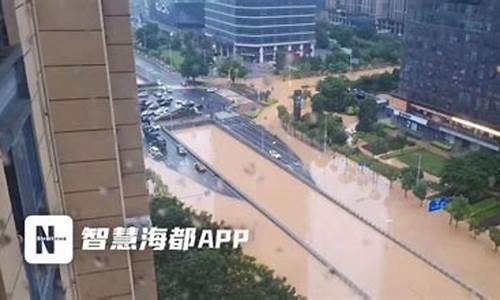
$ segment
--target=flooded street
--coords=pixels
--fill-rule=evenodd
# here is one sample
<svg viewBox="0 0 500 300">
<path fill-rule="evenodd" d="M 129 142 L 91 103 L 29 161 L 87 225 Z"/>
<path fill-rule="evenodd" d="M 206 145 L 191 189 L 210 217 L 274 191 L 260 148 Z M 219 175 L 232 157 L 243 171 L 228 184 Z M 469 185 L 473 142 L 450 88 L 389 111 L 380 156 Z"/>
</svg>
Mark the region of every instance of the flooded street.
<svg viewBox="0 0 500 300">
<path fill-rule="evenodd" d="M 169 191 L 184 203 L 198 212 L 205 211 L 213 216 L 213 220 L 218 222 L 223 221 L 234 228 L 245 228 L 250 230 L 250 241 L 242 246 L 246 254 L 256 257 L 258 262 L 264 264 L 274 270 L 278 276 L 286 277 L 288 283 L 295 287 L 300 294 L 310 299 L 360 299 L 357 295 L 345 284 L 329 272 L 327 268 L 322 265 L 302 248 L 267 219 L 246 202 L 241 200 L 215 193 L 187 177 L 167 168 L 163 162 L 158 162 L 146 157 L 146 167 L 155 171 L 169 187 Z"/>
<path fill-rule="evenodd" d="M 491 298 L 500 299 L 500 285 L 496 279 L 500 274 L 500 255 L 492 250 L 492 245 L 486 233 L 481 234 L 477 239 L 473 239 L 465 224 L 460 224 L 458 229 L 448 225 L 448 214 L 444 212 L 429 213 L 421 207 L 419 201 L 409 192 L 406 198 L 400 185 L 396 182 L 391 189 L 389 180 L 368 170 L 360 170 L 356 163 L 338 154 L 332 159 L 333 153 L 323 153 L 308 146 L 289 135 L 283 129 L 278 119 L 275 107 L 269 107 L 262 112 L 257 121 L 272 133 L 278 136 L 296 151 L 318 186 L 332 197 L 346 205 L 380 227 L 385 229 L 392 235 L 401 240 L 426 257 L 479 290 Z M 287 98 L 276 98 L 283 104 L 290 108 L 291 101 Z M 288 91 L 280 91 L 284 95 Z"/>
<path fill-rule="evenodd" d="M 277 166 L 213 126 L 207 126 L 180 131 L 176 133 L 177 137 L 225 176 L 241 191 L 256 201 L 297 235 L 356 283 L 374 299 L 470 299 L 471 295 L 465 289 L 354 217 Z M 360 192 L 360 186 L 367 185 L 372 179 L 370 175 L 356 176 L 356 170 L 348 170 L 341 176 L 330 178 L 326 170 L 337 172 L 341 169 L 342 159 L 335 165 L 330 165 L 330 161 L 319 156 L 312 161 L 304 161 L 311 167 L 311 173 L 320 185 L 329 187 L 328 192 L 350 199 L 356 203 L 369 203 L 363 199 L 373 197 L 375 203 L 382 202 L 388 195 L 390 187 L 369 189 Z M 379 224 L 383 224 L 385 229 L 392 231 L 393 206 L 381 210 L 381 205 L 373 204 L 372 208 L 362 205 L 369 216 L 376 215 Z M 267 256 L 268 239 L 263 239 L 262 247 L 254 249 L 256 257 Z M 222 214 L 227 218 L 241 214 L 239 207 L 228 206 Z M 301 263 L 292 258 L 286 263 L 298 268 L 300 273 Z M 423 234 L 423 228 L 406 228 L 419 234 Z M 337 298 L 333 294 L 325 293 L 321 299 Z M 267 234 L 267 230 L 255 232 L 256 235 Z M 189 187 L 189 194 L 194 192 Z"/>
</svg>

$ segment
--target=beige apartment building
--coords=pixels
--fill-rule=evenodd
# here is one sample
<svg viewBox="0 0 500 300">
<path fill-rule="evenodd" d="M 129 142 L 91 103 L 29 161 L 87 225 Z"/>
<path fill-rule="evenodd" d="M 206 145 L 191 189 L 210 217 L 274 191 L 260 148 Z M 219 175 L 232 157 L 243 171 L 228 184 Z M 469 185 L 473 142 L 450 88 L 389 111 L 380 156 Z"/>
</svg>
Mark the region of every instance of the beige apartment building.
<svg viewBox="0 0 500 300">
<path fill-rule="evenodd" d="M 86 225 L 112 227 L 123 225 L 133 220 L 149 220 L 149 205 L 145 182 L 142 141 L 140 132 L 137 108 L 135 75 L 128 0 L 0 0 L 0 259 L 0 299 L 156 299 L 156 286 L 152 252 L 105 251 L 99 252 L 81 251 L 77 242 L 73 262 L 67 265 L 27 265 L 22 256 L 24 217 L 33 214 L 69 214 L 75 221 L 75 241 L 80 241 L 81 228 Z"/>
</svg>

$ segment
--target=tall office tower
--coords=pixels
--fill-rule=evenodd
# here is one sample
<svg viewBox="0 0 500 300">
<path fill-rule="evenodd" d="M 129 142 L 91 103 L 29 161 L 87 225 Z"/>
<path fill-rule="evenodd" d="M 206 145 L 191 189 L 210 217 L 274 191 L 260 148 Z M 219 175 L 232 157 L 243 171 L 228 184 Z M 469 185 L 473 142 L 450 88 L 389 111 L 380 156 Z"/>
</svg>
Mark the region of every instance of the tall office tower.
<svg viewBox="0 0 500 300">
<path fill-rule="evenodd" d="M 385 18 L 381 18 L 378 23 L 379 25 L 379 29 L 383 31 L 387 31 L 395 34 L 402 35 L 404 32 L 404 26 L 406 14 L 408 0 L 388 0 L 387 5 L 387 10 Z"/>
<path fill-rule="evenodd" d="M 149 0 L 149 15 L 152 20 L 160 22 L 166 25 L 172 26 L 181 29 L 200 29 L 204 27 L 205 20 L 204 19 L 204 12 L 205 0 Z"/>
<path fill-rule="evenodd" d="M 251 60 L 262 62 L 276 59 L 276 53 L 281 50 L 295 53 L 296 55 L 301 56 L 314 53 L 315 23 L 316 0 L 277 0 L 273 1 L 261 0 L 207 0 L 205 7 L 206 34 L 212 35 L 221 43 L 228 54 L 238 54 Z"/>
<path fill-rule="evenodd" d="M 404 25 L 405 13 L 408 0 L 337 0 L 335 13 L 333 17 L 334 22 L 338 24 L 351 25 L 365 25 L 370 24 L 376 27 L 379 31 L 397 34 L 403 34 L 404 30 Z"/>
<path fill-rule="evenodd" d="M 143 161 L 143 152 L 137 110 L 135 74 L 127 0 L 1 0 L 0 5 L 0 270 L 0 299 L 156 299 L 156 287 L 152 252 L 104 251 L 82 251 L 80 243 L 82 227 L 113 227 L 148 219 L 149 209 Z M 35 265 L 25 263 L 23 257 L 24 218 L 34 214 L 68 214 L 74 219 L 75 245 L 73 262 L 66 265 Z"/>
<path fill-rule="evenodd" d="M 412 102 L 424 105 L 435 110 L 490 127 L 500 129 L 500 2 L 493 0 L 423 0 L 408 2 L 407 32 L 405 38 L 405 50 L 399 90 L 401 96 Z"/>
<path fill-rule="evenodd" d="M 370 24 L 374 26 L 378 26 L 379 20 L 387 17 L 388 11 L 388 0 L 342 0 L 338 2 L 339 14 L 343 15 L 342 21 L 341 23 L 348 25 L 363 25 Z"/>
</svg>

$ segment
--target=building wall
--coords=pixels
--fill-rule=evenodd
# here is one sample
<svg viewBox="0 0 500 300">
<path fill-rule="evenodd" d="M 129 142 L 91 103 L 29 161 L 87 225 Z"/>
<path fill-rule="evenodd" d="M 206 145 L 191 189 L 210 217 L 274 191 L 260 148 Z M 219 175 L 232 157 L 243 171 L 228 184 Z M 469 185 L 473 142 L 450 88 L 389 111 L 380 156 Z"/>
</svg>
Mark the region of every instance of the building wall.
<svg viewBox="0 0 500 300">
<path fill-rule="evenodd" d="M 33 122 L 50 213 L 55 214 L 63 213 L 71 215 L 75 222 L 75 236 L 77 240 L 83 226 L 113 226 L 123 225 L 128 217 L 149 215 L 149 207 L 145 184 L 142 145 L 138 122 L 135 77 L 128 6 L 127 0 L 66 0 L 62 1 L 44 0 L 33 1 L 17 0 L 2 0 L 11 13 L 8 26 L 11 42 L 21 43 L 32 106 Z M 152 252 L 130 255 L 126 252 L 82 252 L 75 248 L 75 258 L 72 264 L 61 267 L 61 275 L 68 299 L 94 299 L 106 297 L 118 297 L 125 299 L 156 299 L 156 288 Z M 4 270 L 23 270 L 19 248 L 0 253 L 0 268 L 6 292 L 12 299 L 28 299 L 20 296 L 22 292 L 26 293 L 26 279 L 21 271 L 15 276 L 6 276 Z M 7 201 L 3 201 L 5 195 L 1 195 L 0 211 L 7 221 L 10 209 Z M 0 172 L 0 192 L 4 190 Z M 12 234 L 8 222 L 5 227 Z"/>
<path fill-rule="evenodd" d="M 333 15 L 333 20 L 337 23 L 352 25 L 361 22 L 363 25 L 369 19 L 380 30 L 386 30 L 393 33 L 402 34 L 404 30 L 404 19 L 408 0 L 338 0 L 336 4 L 339 11 Z"/>
<path fill-rule="evenodd" d="M 478 122 L 487 126 L 500 128 L 500 2 L 492 0 L 451 2 L 442 0 L 426 0 L 418 2 L 408 2 L 408 16 L 405 37 L 405 48 L 401 72 L 400 95 L 410 101 L 422 104 L 437 110 Z"/>
<path fill-rule="evenodd" d="M 309 0 L 305 1 L 291 0 L 293 1 L 284 1 L 282 0 L 270 2 L 261 0 L 243 1 L 238 0 L 234 1 L 226 0 L 208 0 L 205 8 L 206 16 L 206 28 L 207 32 L 219 38 L 235 44 L 251 47 L 260 47 L 263 45 L 281 45 L 314 42 L 315 20 L 316 5 L 314 1 Z"/>
</svg>

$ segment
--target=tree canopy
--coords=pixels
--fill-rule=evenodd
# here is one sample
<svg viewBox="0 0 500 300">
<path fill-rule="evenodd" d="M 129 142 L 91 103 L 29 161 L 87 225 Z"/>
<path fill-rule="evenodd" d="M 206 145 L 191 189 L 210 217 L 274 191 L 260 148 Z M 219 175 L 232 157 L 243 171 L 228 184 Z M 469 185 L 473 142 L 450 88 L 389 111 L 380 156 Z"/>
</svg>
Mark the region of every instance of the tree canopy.
<svg viewBox="0 0 500 300">
<path fill-rule="evenodd" d="M 455 226 L 458 226 L 458 222 L 465 220 L 469 215 L 471 210 L 470 203 L 469 205 L 469 200 L 465 197 L 461 195 L 459 196 L 453 197 L 452 201 L 446 206 L 445 210 L 450 214 L 450 218 L 449 223 L 451 224 L 452 220 L 455 220 Z"/>
<path fill-rule="evenodd" d="M 419 180 L 423 178 L 423 172 L 419 173 L 417 168 L 412 166 L 404 168 L 401 172 L 401 181 L 402 187 L 405 191 L 412 190 L 417 184 L 417 175 Z"/>
<path fill-rule="evenodd" d="M 489 230 L 489 236 L 492 242 L 494 243 L 495 247 L 495 251 L 498 251 L 498 249 L 500 245 L 500 229 L 497 227 L 490 227 Z"/>
<path fill-rule="evenodd" d="M 352 96 L 349 92 L 349 81 L 345 78 L 338 78 L 329 76 L 318 83 L 317 88 L 318 93 L 312 97 L 312 107 L 313 111 L 318 112 L 326 111 L 329 112 L 344 112 L 346 108 L 353 104 Z"/>
<path fill-rule="evenodd" d="M 208 64 L 204 60 L 203 56 L 199 53 L 190 48 L 185 52 L 185 58 L 180 68 L 180 72 L 183 77 L 194 80 L 200 76 L 208 75 Z"/>
<path fill-rule="evenodd" d="M 399 80 L 399 70 L 395 69 L 392 73 L 385 72 L 381 74 L 376 74 L 369 76 L 363 76 L 353 82 L 351 86 L 361 89 L 366 92 L 372 93 L 389 92 L 393 90 L 397 89 Z"/>
<path fill-rule="evenodd" d="M 477 151 L 469 154 L 463 157 L 453 158 L 446 162 L 441 179 L 441 183 L 448 189 L 450 194 L 458 195 L 461 194 L 469 198 L 473 202 L 477 201 L 484 197 L 488 190 L 494 189 L 498 190 L 500 186 L 500 154 L 483 151 Z"/>
<path fill-rule="evenodd" d="M 185 251 L 167 251 L 155 252 L 155 264 L 159 299 L 300 299 L 293 287 L 286 283 L 285 279 L 276 277 L 272 270 L 263 265 L 256 262 L 254 258 L 243 254 L 240 249 L 233 250 L 230 244 L 217 249 L 200 249 L 196 248 Z M 155 197 L 151 205 L 151 215 L 153 226 L 170 228 L 177 227 L 194 227 L 216 229 L 221 225 L 212 222 L 210 217 L 205 214 L 197 214 L 183 206 L 183 204 L 174 197 L 164 195 Z"/>
<path fill-rule="evenodd" d="M 356 127 L 357 130 L 367 132 L 371 131 L 375 129 L 375 125 L 377 121 L 377 105 L 375 100 L 371 98 L 366 98 L 368 99 L 363 100 L 360 105 L 358 114 L 359 122 Z"/>
<path fill-rule="evenodd" d="M 245 66 L 244 64 L 241 60 L 232 58 L 228 58 L 228 59 L 223 60 L 219 66 L 218 67 L 218 72 L 220 76 L 230 76 L 231 82 L 235 82 L 236 78 L 243 78 L 248 75 L 248 70 Z"/>
</svg>

